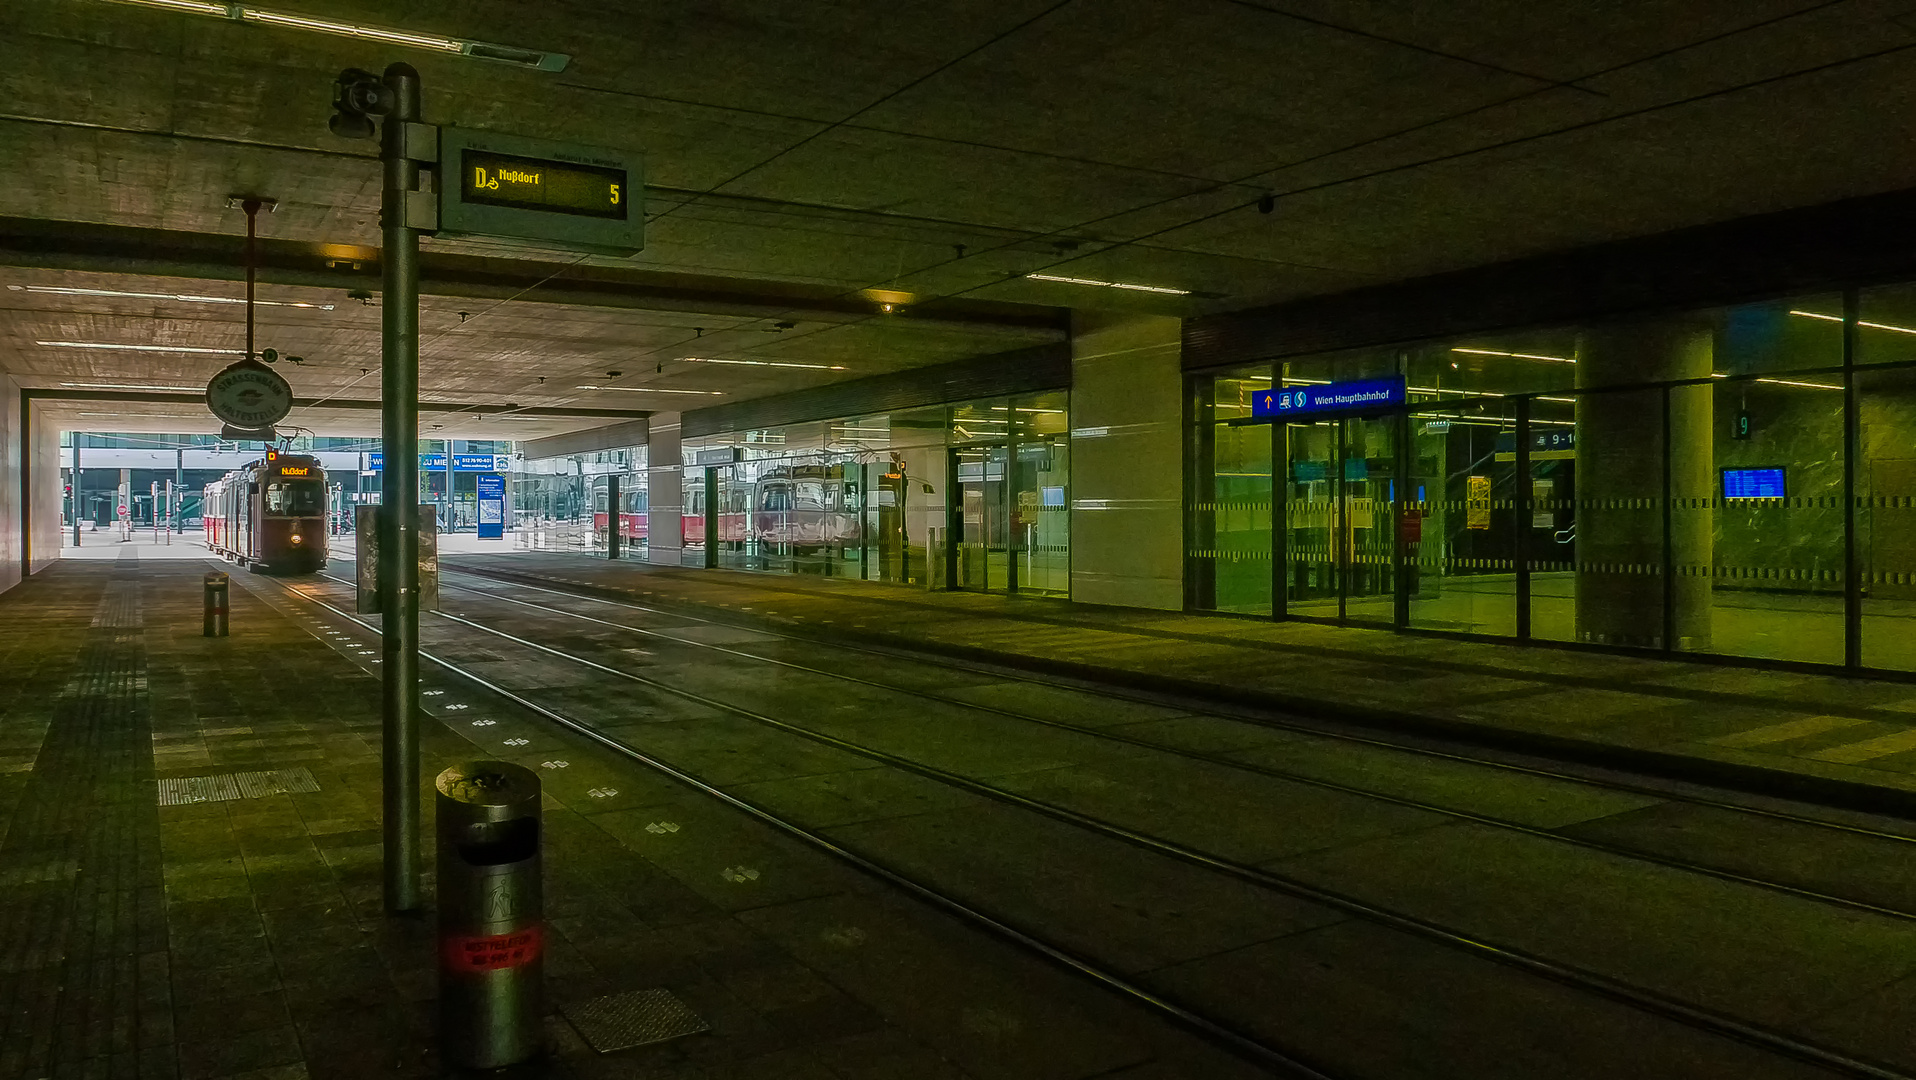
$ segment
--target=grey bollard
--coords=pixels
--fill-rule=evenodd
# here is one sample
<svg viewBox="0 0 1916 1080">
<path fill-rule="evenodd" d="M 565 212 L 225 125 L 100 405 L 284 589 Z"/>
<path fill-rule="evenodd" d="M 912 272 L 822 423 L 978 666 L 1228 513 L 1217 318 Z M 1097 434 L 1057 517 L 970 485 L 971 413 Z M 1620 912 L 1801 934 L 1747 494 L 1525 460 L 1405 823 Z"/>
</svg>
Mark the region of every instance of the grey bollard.
<svg viewBox="0 0 1916 1080">
<path fill-rule="evenodd" d="M 543 951 L 540 780 L 530 769 L 503 761 L 472 761 L 445 770 L 436 779 L 438 918 L 439 922 L 441 1050 L 449 1061 L 468 1068 L 493 1069 L 527 1061 L 541 1053 L 543 1038 Z"/>
<path fill-rule="evenodd" d="M 203 637 L 223 637 L 228 635 L 228 576 L 225 572 L 213 571 L 205 574 L 203 581 Z"/>
</svg>

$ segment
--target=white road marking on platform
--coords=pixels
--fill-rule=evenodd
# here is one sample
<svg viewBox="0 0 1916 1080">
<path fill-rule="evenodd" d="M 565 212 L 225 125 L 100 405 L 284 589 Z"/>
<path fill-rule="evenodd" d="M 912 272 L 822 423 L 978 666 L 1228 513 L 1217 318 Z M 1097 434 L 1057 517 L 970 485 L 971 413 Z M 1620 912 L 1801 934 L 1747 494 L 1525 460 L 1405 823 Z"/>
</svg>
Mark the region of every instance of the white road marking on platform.
<svg viewBox="0 0 1916 1080">
<path fill-rule="evenodd" d="M 1738 748 L 1767 745 L 1868 723 L 1869 721 L 1854 718 L 1831 716 L 1817 716 L 1755 728 L 1707 741 L 1711 745 Z"/>
<path fill-rule="evenodd" d="M 1859 742 L 1837 746 L 1809 755 L 1813 759 L 1837 763 L 1858 763 L 1900 752 L 1916 749 L 1916 729 L 1907 729 L 1897 733 Z"/>
</svg>

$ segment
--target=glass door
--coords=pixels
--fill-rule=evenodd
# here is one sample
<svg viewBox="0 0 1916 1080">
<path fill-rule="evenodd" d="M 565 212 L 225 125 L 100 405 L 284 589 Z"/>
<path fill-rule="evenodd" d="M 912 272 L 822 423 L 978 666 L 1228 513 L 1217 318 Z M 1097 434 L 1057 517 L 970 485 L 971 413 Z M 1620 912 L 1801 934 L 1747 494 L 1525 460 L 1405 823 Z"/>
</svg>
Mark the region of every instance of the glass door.
<svg viewBox="0 0 1916 1080">
<path fill-rule="evenodd" d="M 1007 495 L 1007 447 L 1001 444 L 954 449 L 951 454 L 952 487 L 957 496 L 950 505 L 950 583 L 953 588 L 986 591 L 1010 591 L 1016 588 L 1011 516 Z"/>
<path fill-rule="evenodd" d="M 1285 424 L 1284 433 L 1286 478 L 1284 518 L 1286 614 L 1389 626 L 1396 622 L 1397 540 L 1394 507 L 1397 491 L 1399 417 L 1395 415 Z"/>
</svg>

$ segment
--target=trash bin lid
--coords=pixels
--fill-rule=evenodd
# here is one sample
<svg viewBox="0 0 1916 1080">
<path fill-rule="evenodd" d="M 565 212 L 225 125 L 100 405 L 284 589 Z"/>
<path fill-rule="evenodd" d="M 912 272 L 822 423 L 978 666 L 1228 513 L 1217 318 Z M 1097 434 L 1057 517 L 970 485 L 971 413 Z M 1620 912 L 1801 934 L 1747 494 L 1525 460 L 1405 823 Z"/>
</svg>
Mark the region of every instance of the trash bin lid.
<svg viewBox="0 0 1916 1080">
<path fill-rule="evenodd" d="M 454 802 L 482 806 L 508 806 L 539 798 L 540 782 L 537 775 L 525 767 L 506 761 L 480 760 L 463 763 L 447 769 L 436 778 L 435 786 L 440 795 Z"/>
</svg>

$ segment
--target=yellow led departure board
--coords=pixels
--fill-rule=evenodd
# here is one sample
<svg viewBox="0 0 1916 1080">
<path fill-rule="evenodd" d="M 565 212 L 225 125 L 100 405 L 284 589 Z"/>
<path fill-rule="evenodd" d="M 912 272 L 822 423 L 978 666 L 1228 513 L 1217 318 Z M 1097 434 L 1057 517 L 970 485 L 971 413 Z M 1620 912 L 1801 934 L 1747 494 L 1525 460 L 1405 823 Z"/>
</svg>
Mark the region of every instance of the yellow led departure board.
<svg viewBox="0 0 1916 1080">
<path fill-rule="evenodd" d="M 628 218 L 631 195 L 626 170 L 559 161 L 535 159 L 465 148 L 461 151 L 460 199 L 467 203 L 552 212 L 622 221 Z"/>
</svg>

